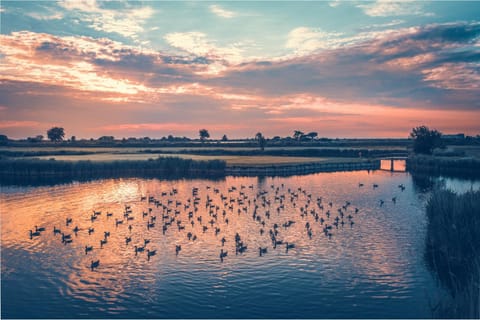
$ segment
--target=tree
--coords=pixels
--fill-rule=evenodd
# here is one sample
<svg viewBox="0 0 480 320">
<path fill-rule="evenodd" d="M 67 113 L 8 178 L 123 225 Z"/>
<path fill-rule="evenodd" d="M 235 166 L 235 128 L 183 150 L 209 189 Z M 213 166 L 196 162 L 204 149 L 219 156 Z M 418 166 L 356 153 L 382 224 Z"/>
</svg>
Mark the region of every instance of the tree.
<svg viewBox="0 0 480 320">
<path fill-rule="evenodd" d="M 261 150 L 263 152 L 266 145 L 266 140 L 262 133 L 260 132 L 258 132 L 255 136 L 255 141 L 256 139 L 258 143 Z"/>
<path fill-rule="evenodd" d="M 6 135 L 0 134 L 0 145 L 5 145 L 7 144 L 9 139 L 8 138 Z"/>
<path fill-rule="evenodd" d="M 47 131 L 47 135 L 50 140 L 54 142 L 62 141 L 65 135 L 64 130 L 64 128 L 58 127 L 53 127 Z"/>
<path fill-rule="evenodd" d="M 114 136 L 102 136 L 98 138 L 98 141 L 103 142 L 113 142 L 114 140 Z"/>
<path fill-rule="evenodd" d="M 228 141 L 228 136 L 227 138 L 226 134 L 224 134 L 221 140 L 221 141 L 225 141 L 223 142 Z"/>
<path fill-rule="evenodd" d="M 199 133 L 200 139 L 202 142 L 209 138 L 210 136 L 209 131 L 205 129 L 201 129 L 200 131 L 199 129 Z"/>
<path fill-rule="evenodd" d="M 425 126 L 421 126 L 412 129 L 410 136 L 413 140 L 413 148 L 415 153 L 431 154 L 434 148 L 441 146 L 441 133 L 435 129 L 431 130 Z"/>
<path fill-rule="evenodd" d="M 71 136 L 71 140 L 70 138 L 71 142 L 76 142 L 76 136 Z"/>
<path fill-rule="evenodd" d="M 316 132 L 311 132 L 305 135 L 305 136 L 309 138 L 312 142 L 318 135 L 318 133 Z"/>
<path fill-rule="evenodd" d="M 304 133 L 302 131 L 296 130 L 295 129 L 293 136 L 293 138 L 297 140 L 298 142 L 304 135 Z"/>
</svg>

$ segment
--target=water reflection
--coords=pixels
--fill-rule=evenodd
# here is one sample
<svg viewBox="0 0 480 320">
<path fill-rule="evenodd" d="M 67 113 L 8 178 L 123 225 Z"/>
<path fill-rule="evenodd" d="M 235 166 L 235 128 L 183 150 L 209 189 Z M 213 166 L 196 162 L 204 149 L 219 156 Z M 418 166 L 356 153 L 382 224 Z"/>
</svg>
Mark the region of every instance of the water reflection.
<svg viewBox="0 0 480 320">
<path fill-rule="evenodd" d="M 422 208 L 424 204 L 417 199 L 410 175 L 359 171 L 355 172 L 327 173 L 288 177 L 230 177 L 218 181 L 198 180 L 114 179 L 46 187 L 4 187 L 1 194 L 2 247 L 2 317 L 31 317 L 39 314 L 43 317 L 127 317 L 131 318 L 188 317 L 196 316 L 213 318 L 242 317 L 389 317 L 393 314 L 403 317 L 429 316 L 425 292 L 433 294 L 439 290 L 423 265 L 423 251 L 426 223 Z M 145 248 L 158 252 L 148 260 L 146 252 L 135 252 L 134 247 L 145 246 L 145 239 L 151 240 Z M 237 232 L 248 249 L 236 255 L 235 236 Z M 35 225 L 47 228 L 39 237 L 29 238 L 28 233 Z M 72 236 L 72 243 L 63 244 L 61 234 L 54 234 L 53 226 Z M 284 242 L 274 249 L 270 232 L 276 232 L 276 239 Z M 94 271 L 90 270 L 91 261 L 99 259 L 101 264 Z M 107 242 L 101 249 L 100 244 L 105 232 L 111 232 Z M 219 255 L 221 248 L 229 253 L 221 263 Z M 286 252 L 285 242 L 294 243 L 296 247 Z M 259 256 L 258 247 L 269 249 L 265 255 Z M 175 245 L 182 245 L 179 254 L 175 254 Z M 66 227 L 66 218 L 72 218 L 72 223 Z M 85 246 L 93 246 L 93 250 L 86 253 Z M 93 211 L 102 212 L 92 220 Z M 28 301 L 30 308 L 19 308 Z M 159 202 L 147 202 L 149 196 Z M 295 221 L 289 227 L 283 227 L 289 221 Z M 156 224 L 147 229 L 147 222 Z M 170 223 L 163 234 L 163 225 Z M 398 185 L 406 186 L 403 192 Z"/>
</svg>

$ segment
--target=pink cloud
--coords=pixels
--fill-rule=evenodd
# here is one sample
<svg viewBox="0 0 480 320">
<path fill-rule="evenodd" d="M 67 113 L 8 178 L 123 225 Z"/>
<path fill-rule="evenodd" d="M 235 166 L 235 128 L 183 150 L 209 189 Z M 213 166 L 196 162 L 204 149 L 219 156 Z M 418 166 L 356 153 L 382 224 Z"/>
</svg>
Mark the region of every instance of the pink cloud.
<svg viewBox="0 0 480 320">
<path fill-rule="evenodd" d="M 27 128 L 36 127 L 40 126 L 40 123 L 36 121 L 0 121 L 0 129 L 20 128 Z"/>
</svg>

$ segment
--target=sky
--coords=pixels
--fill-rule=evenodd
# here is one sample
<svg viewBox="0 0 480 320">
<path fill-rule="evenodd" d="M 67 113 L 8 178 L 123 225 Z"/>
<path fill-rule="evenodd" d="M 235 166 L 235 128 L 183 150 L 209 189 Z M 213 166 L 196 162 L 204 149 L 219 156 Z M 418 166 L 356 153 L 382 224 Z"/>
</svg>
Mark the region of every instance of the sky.
<svg viewBox="0 0 480 320">
<path fill-rule="evenodd" d="M 16 139 L 43 134 L 54 125 L 65 128 L 66 137 L 95 138 L 102 136 L 159 138 L 166 135 L 197 137 L 199 129 L 208 129 L 212 138 L 220 138 L 225 134 L 230 138 L 252 137 L 259 131 L 267 137 L 292 135 L 294 130 L 318 132 L 319 137 L 338 138 L 406 138 L 413 127 L 425 125 L 445 133 L 480 134 L 480 1 L 335 1 L 184 1 L 104 1 L 96 0 L 32 1 L 0 1 L 0 133 Z"/>
</svg>

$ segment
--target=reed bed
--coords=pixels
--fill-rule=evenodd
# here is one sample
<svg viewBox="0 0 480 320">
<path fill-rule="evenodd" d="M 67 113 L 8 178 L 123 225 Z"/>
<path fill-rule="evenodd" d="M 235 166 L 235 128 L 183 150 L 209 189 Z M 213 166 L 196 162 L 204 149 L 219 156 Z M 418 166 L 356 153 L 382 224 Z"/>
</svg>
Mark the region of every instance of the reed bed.
<svg viewBox="0 0 480 320">
<path fill-rule="evenodd" d="M 151 159 L 143 161 L 123 161 L 119 160 L 115 161 L 64 161 L 32 159 L 4 159 L 0 160 L 0 177 L 5 178 L 50 177 L 73 178 L 78 178 L 93 177 L 97 178 L 108 177 L 118 177 L 141 176 L 153 175 L 166 176 L 185 176 L 224 175 L 226 165 L 224 161 L 214 160 L 203 161 L 173 157 L 161 157 L 156 159 Z"/>
<path fill-rule="evenodd" d="M 461 157 L 442 157 L 430 156 L 416 155 L 408 158 L 406 162 L 408 171 L 412 171 L 436 174 L 471 174 L 480 175 L 480 159 L 469 157 L 471 158 Z"/>
<path fill-rule="evenodd" d="M 425 256 L 428 268 L 437 276 L 439 281 L 448 291 L 449 297 L 442 299 L 433 309 L 435 318 L 480 318 L 480 191 L 470 191 L 464 194 L 458 195 L 449 190 L 435 189 L 427 205 L 426 211 L 428 220 Z"/>
</svg>

